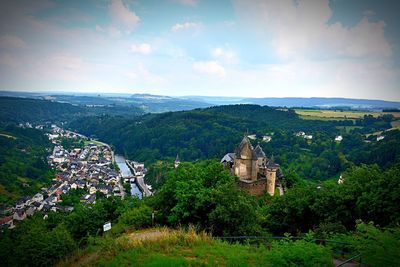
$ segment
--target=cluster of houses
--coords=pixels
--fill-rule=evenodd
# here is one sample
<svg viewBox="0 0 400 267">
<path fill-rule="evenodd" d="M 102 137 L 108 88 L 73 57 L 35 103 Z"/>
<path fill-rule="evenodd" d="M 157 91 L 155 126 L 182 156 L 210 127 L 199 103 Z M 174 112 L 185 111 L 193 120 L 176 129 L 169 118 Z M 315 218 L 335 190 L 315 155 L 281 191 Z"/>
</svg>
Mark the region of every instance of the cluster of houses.
<svg viewBox="0 0 400 267">
<path fill-rule="evenodd" d="M 69 150 L 65 149 L 60 143 L 59 137 L 78 138 L 87 138 L 82 135 L 61 129 L 57 127 L 52 127 L 52 133 L 48 134 L 49 139 L 53 142 L 54 146 L 53 152 L 48 158 L 48 163 L 58 171 L 50 187 L 41 189 L 41 192 L 36 194 L 32 197 L 24 197 L 18 200 L 13 206 L 9 205 L 4 205 L 0 207 L 0 227 L 5 228 L 14 228 L 16 221 L 21 221 L 39 211 L 46 214 L 51 211 L 71 212 L 75 207 L 62 205 L 62 200 L 61 195 L 68 193 L 72 189 L 82 189 L 86 192 L 80 199 L 81 203 L 88 204 L 93 204 L 96 200 L 96 196 L 100 193 L 107 197 L 112 196 L 123 196 L 125 192 L 121 184 L 121 174 L 113 168 L 113 153 L 110 147 L 105 144 L 99 144 L 89 143 L 82 148 L 73 148 Z"/>
<path fill-rule="evenodd" d="M 63 129 L 54 124 L 51 125 L 52 132 L 47 134 L 47 135 L 49 138 L 53 143 L 57 143 L 57 139 L 64 137 L 68 138 L 77 139 L 79 138 L 83 140 L 87 140 L 89 139 L 85 136 L 78 133 L 66 130 Z M 42 126 L 40 125 L 39 125 L 35 127 Z"/>
<path fill-rule="evenodd" d="M 275 133 L 269 133 L 271 134 L 263 135 L 261 139 L 262 139 L 262 142 L 266 142 L 266 143 L 271 141 L 272 139 L 272 135 Z M 247 137 L 251 140 L 257 140 L 257 135 L 255 134 L 250 134 L 252 135 L 247 135 Z"/>
<path fill-rule="evenodd" d="M 295 136 L 301 137 L 307 140 L 312 140 L 313 138 L 313 136 L 305 133 L 306 132 L 300 131 L 294 135 L 297 135 Z"/>
<path fill-rule="evenodd" d="M 307 135 L 305 132 L 301 131 L 295 134 L 295 135 L 299 137 L 303 137 L 303 138 L 308 140 L 312 140 L 313 136 L 311 135 Z M 334 141 L 339 143 L 343 140 L 343 136 L 341 135 L 337 135 L 336 137 L 335 135 Z M 378 135 L 377 134 L 376 141 L 380 141 L 384 139 L 386 137 L 382 135 Z M 370 142 L 372 141 L 366 140 L 364 141 L 366 142 Z"/>
<path fill-rule="evenodd" d="M 56 177 L 53 186 L 57 188 L 56 194 L 62 194 L 64 190 L 60 190 L 60 188 L 68 191 L 70 189 L 86 189 L 88 193 L 81 198 L 81 202 L 91 204 L 95 202 L 96 198 L 96 193 L 99 192 L 103 194 L 107 197 L 112 196 L 123 196 L 123 190 L 121 184 L 121 174 L 113 168 L 113 153 L 110 147 L 105 144 L 93 143 L 89 143 L 82 148 L 80 147 L 67 150 L 60 145 L 58 137 L 77 138 L 85 140 L 86 137 L 70 131 L 66 131 L 60 128 L 53 128 L 53 135 L 59 135 L 55 138 L 48 136 L 55 145 L 53 153 L 49 158 L 49 164 L 55 167 L 59 172 Z"/>
<path fill-rule="evenodd" d="M 40 211 L 44 213 L 46 218 L 48 212 L 53 211 L 70 212 L 74 210 L 74 207 L 70 206 L 66 206 L 58 205 L 58 201 L 57 197 L 53 196 L 47 196 L 45 199 L 46 193 L 44 192 L 42 193 L 38 193 L 31 197 L 24 197 L 20 199 L 12 206 L 3 204 L 0 208 L 0 225 L 1 229 L 6 228 L 11 229 L 15 227 L 15 222 L 21 221 L 29 217 L 33 216 L 36 212 Z"/>
</svg>

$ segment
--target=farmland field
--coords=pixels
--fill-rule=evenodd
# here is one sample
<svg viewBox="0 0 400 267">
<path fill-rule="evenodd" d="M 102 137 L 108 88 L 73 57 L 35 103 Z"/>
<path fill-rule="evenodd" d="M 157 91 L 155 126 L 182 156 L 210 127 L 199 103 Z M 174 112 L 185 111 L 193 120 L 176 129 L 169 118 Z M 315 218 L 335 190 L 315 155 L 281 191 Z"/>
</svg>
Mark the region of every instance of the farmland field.
<svg viewBox="0 0 400 267">
<path fill-rule="evenodd" d="M 375 117 L 382 116 L 380 115 L 390 114 L 394 116 L 396 118 L 400 118 L 400 113 L 398 112 L 379 112 L 357 111 L 352 111 L 330 110 L 315 110 L 299 109 L 295 109 L 296 113 L 300 115 L 301 118 L 306 119 L 330 120 L 339 120 L 352 119 L 356 119 L 364 117 L 364 115 L 371 115 Z"/>
<path fill-rule="evenodd" d="M 109 145 L 100 141 L 94 140 L 86 140 L 84 143 L 84 145 L 95 144 L 93 145 L 102 146 L 107 146 Z"/>
<path fill-rule="evenodd" d="M 360 129 L 363 127 L 359 126 L 337 126 L 335 127 L 345 133 L 349 133 L 352 130 L 356 129 Z"/>
<path fill-rule="evenodd" d="M 400 120 L 395 120 L 397 121 L 392 121 L 391 124 L 393 128 L 400 128 Z"/>
<path fill-rule="evenodd" d="M 8 134 L 2 133 L 0 133 L 0 137 L 1 136 L 12 139 L 16 139 L 17 138 L 13 136 Z"/>
</svg>

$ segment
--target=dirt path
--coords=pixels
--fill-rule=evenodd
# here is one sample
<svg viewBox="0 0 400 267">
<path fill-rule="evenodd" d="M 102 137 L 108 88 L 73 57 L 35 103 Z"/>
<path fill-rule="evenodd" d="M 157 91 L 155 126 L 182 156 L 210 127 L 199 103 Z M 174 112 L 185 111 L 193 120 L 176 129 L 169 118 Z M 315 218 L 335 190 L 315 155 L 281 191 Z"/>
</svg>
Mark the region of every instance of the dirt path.
<svg viewBox="0 0 400 267">
<path fill-rule="evenodd" d="M 357 267 L 361 265 L 358 263 L 354 262 L 351 262 L 347 263 L 341 266 L 346 267 L 354 267 L 358 266 Z M 333 262 L 334 266 L 338 266 L 340 264 L 344 262 L 344 260 L 337 259 L 333 259 Z M 362 265 L 360 266 L 365 266 L 366 265 Z"/>
<path fill-rule="evenodd" d="M 127 236 L 132 240 L 139 240 L 150 239 L 154 239 L 159 237 L 166 236 L 167 234 L 167 232 L 165 232 L 158 230 L 153 230 L 155 231 L 150 231 L 138 233 L 132 233 Z"/>
<path fill-rule="evenodd" d="M 146 231 L 140 232 L 136 232 L 128 234 L 127 235 L 128 238 L 133 241 L 136 240 L 147 240 L 156 239 L 168 235 L 168 231 L 165 231 L 157 229 L 149 229 Z M 98 252 L 94 252 L 92 253 L 84 254 L 79 257 L 78 257 L 73 261 L 69 263 L 69 266 L 80 267 L 87 266 L 91 266 L 96 260 L 99 256 Z M 62 264 L 61 264 L 58 266 L 67 266 Z"/>
<path fill-rule="evenodd" d="M 77 259 L 75 260 L 77 261 L 72 262 L 70 266 L 76 267 L 89 266 L 90 266 L 90 263 L 95 261 L 98 257 L 98 255 L 96 251 L 95 253 L 85 254 L 81 257 Z"/>
</svg>

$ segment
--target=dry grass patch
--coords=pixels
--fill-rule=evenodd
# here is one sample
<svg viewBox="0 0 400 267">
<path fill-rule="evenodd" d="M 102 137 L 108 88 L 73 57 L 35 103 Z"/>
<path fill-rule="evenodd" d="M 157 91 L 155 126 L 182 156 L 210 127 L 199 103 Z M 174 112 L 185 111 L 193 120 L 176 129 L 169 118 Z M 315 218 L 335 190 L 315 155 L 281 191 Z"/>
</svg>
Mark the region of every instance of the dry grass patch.
<svg viewBox="0 0 400 267">
<path fill-rule="evenodd" d="M 295 112 L 303 118 L 306 119 L 357 119 L 362 118 L 366 115 L 373 115 L 371 116 L 377 117 L 388 114 L 393 115 L 394 118 L 400 118 L 400 112 L 375 112 L 355 111 L 351 111 L 329 110 L 312 110 L 300 109 L 296 109 Z"/>
</svg>

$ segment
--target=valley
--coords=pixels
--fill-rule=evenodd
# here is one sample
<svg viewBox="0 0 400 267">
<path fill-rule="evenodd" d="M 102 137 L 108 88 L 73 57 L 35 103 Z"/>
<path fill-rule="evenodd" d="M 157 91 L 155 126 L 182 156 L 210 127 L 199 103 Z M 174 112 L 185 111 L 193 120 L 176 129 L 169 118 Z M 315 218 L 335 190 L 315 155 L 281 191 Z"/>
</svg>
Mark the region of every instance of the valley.
<svg viewBox="0 0 400 267">
<path fill-rule="evenodd" d="M 284 264 L 308 262 L 343 262 L 355 253 L 362 253 L 366 262 L 373 265 L 382 259 L 373 253 L 375 245 L 365 243 L 364 238 L 372 238 L 391 253 L 384 262 L 390 265 L 397 252 L 397 224 L 400 218 L 400 211 L 396 204 L 400 190 L 398 183 L 400 149 L 400 131 L 392 128 L 398 121 L 397 114 L 357 111 L 306 110 L 310 113 L 328 116 L 330 120 L 310 119 L 304 120 L 297 110 L 254 105 L 229 105 L 174 112 L 130 115 L 112 111 L 107 113 L 87 112 L 82 106 L 17 98 L 10 101 L 22 103 L 17 110 L 8 110 L 18 116 L 2 117 L 0 141 L 9 148 L 3 156 L 16 157 L 23 153 L 34 156 L 40 151 L 43 165 L 27 163 L 27 172 L 19 173 L 16 180 L 0 180 L 2 188 L 2 225 L 0 255 L 10 265 L 26 265 L 29 260 L 24 248 L 44 239 L 31 253 L 47 252 L 37 259 L 38 265 L 69 264 L 73 261 L 82 261 L 86 264 L 126 264 L 125 260 L 140 250 L 140 258 L 134 260 L 140 265 L 159 261 L 181 264 L 229 264 L 233 259 L 249 266 L 260 264 L 251 258 L 263 254 L 265 262 L 278 263 L 280 253 L 295 253 Z M 224 155 L 237 154 L 237 147 L 242 147 L 240 140 L 266 157 L 266 168 L 278 163 L 281 172 L 277 188 L 254 192 L 241 187 L 236 172 L 220 162 Z M 159 227 L 162 236 L 136 243 L 124 243 L 126 239 L 150 231 L 151 227 Z M 347 243 L 347 247 L 337 248 L 314 241 L 321 239 Z M 237 236 L 255 236 L 261 239 L 239 241 L 240 245 L 232 244 L 228 238 Z M 16 172 L 6 157 L 1 174 Z M 49 106 L 61 114 L 59 118 L 50 113 L 41 112 Z M 237 249 L 244 251 L 239 258 L 225 252 Z M 33 177 L 28 170 L 30 166 L 40 166 Z M 15 212 L 19 213 L 12 225 L 7 218 Z M 203 249 L 214 247 L 219 253 L 205 253 Z M 162 249 L 163 244 L 173 245 L 174 251 Z M 32 107 L 39 115 L 30 121 Z M 66 117 L 62 110 L 78 110 Z M 111 223 L 111 230 L 102 230 L 105 223 Z M 9 249 L 17 251 L 18 258 L 11 256 Z M 286 241 L 268 240 L 276 235 Z M 65 249 L 46 249 L 61 244 Z M 102 252 L 95 257 L 91 254 L 93 250 Z M 384 243 L 385 238 L 396 241 Z M 246 154 L 237 159 L 246 160 Z M 235 160 L 228 164 L 240 164 Z M 250 248 L 244 242 L 252 242 Z M 213 237 L 228 237 L 221 240 Z M 259 177 L 254 181 L 264 181 Z M 270 247 L 265 252 L 263 246 Z"/>
<path fill-rule="evenodd" d="M 330 267 L 400 267 L 400 139 L 400 2 L 387 0 L 350 1 L 338 0 L 163 0 L 80 0 L 1 0 L 0 5 L 0 267 L 136 266 L 159 267 L 203 266 Z"/>
</svg>

